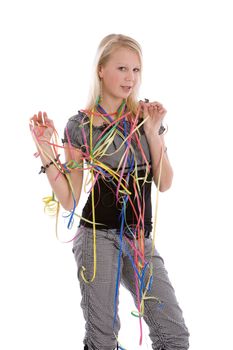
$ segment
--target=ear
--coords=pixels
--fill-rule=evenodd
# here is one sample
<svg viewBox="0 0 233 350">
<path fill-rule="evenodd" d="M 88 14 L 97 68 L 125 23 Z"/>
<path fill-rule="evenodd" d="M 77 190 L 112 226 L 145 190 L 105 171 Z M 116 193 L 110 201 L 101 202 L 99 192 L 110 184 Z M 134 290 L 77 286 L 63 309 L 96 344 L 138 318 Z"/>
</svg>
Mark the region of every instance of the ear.
<svg viewBox="0 0 233 350">
<path fill-rule="evenodd" d="M 103 67 L 101 64 L 99 67 L 98 74 L 100 79 L 103 78 Z"/>
</svg>

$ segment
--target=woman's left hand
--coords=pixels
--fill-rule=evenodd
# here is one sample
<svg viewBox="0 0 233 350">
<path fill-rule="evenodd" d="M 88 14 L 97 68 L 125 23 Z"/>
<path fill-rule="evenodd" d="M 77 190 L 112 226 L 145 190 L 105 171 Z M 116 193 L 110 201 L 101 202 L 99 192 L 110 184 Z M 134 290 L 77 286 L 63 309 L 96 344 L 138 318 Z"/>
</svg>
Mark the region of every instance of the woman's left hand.
<svg viewBox="0 0 233 350">
<path fill-rule="evenodd" d="M 144 126 L 144 130 L 147 135 L 150 133 L 154 133 L 154 132 L 158 134 L 159 132 L 160 127 L 165 116 L 167 112 L 166 110 L 161 103 L 158 102 L 140 101 L 141 109 L 143 117 L 143 119 L 147 119 L 143 125 Z"/>
</svg>

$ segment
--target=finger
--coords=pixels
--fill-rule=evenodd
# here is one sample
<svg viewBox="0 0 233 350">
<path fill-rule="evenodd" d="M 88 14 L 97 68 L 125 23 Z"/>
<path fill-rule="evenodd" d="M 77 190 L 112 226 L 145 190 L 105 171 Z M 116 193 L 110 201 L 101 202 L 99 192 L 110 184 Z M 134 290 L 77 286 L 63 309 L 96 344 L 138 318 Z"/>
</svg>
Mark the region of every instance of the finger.
<svg viewBox="0 0 233 350">
<path fill-rule="evenodd" d="M 42 121 L 42 125 L 44 125 L 45 127 L 46 123 L 44 116 L 44 112 L 41 117 Z"/>
<path fill-rule="evenodd" d="M 54 128 L 54 124 L 52 119 L 49 119 L 48 117 L 43 119 L 45 119 L 45 125 L 46 127 L 50 127 Z"/>
<path fill-rule="evenodd" d="M 42 112 L 40 110 L 38 113 L 38 119 L 40 119 L 41 121 L 42 116 Z"/>
<path fill-rule="evenodd" d="M 33 119 L 35 123 L 36 126 L 38 126 L 42 124 L 42 118 L 41 120 L 42 116 L 42 114 L 39 110 L 38 114 L 34 114 Z"/>
<path fill-rule="evenodd" d="M 158 109 L 164 106 L 161 105 L 163 104 L 157 103 L 159 102 L 154 102 L 155 107 Z"/>
<path fill-rule="evenodd" d="M 149 109 L 153 109 L 152 108 L 154 109 L 155 105 L 154 103 L 149 103 L 148 106 Z"/>
<path fill-rule="evenodd" d="M 34 122 L 37 118 L 37 114 L 34 114 L 33 117 L 30 118 L 30 120 L 34 120 Z"/>
<path fill-rule="evenodd" d="M 147 117 L 149 113 L 148 114 L 148 109 L 145 103 L 143 103 L 142 108 L 142 114 L 143 118 L 146 118 Z"/>
<path fill-rule="evenodd" d="M 144 103 L 143 107 L 145 115 L 146 114 L 148 114 L 149 106 L 147 103 Z"/>
<path fill-rule="evenodd" d="M 43 112 L 43 118 L 45 122 L 45 123 L 49 120 L 46 112 Z"/>
<path fill-rule="evenodd" d="M 163 107 L 159 107 L 158 110 L 161 111 L 165 111 L 167 110 Z"/>
<path fill-rule="evenodd" d="M 159 113 L 163 118 L 167 112 L 166 109 L 162 108 L 164 109 L 159 110 Z"/>
<path fill-rule="evenodd" d="M 34 122 L 35 116 L 35 115 L 29 119 L 29 123 L 31 123 L 32 119 Z"/>
<path fill-rule="evenodd" d="M 154 108 L 154 109 L 158 110 L 163 107 L 162 104 L 161 104 L 158 102 L 153 102 L 152 104 Z"/>
<path fill-rule="evenodd" d="M 139 103 L 141 106 L 145 106 L 146 105 L 147 107 L 150 103 L 142 101 L 141 99 L 139 102 Z"/>
<path fill-rule="evenodd" d="M 41 119 L 42 120 L 42 124 L 44 127 L 48 127 L 50 123 L 49 122 L 49 118 L 48 120 L 47 113 L 45 112 L 43 112 Z"/>
<path fill-rule="evenodd" d="M 46 127 L 50 127 L 54 129 L 54 124 L 52 119 L 49 119 L 46 112 L 43 113 L 44 117 L 45 125 Z"/>
<path fill-rule="evenodd" d="M 141 100 L 140 99 L 139 104 L 141 113 L 143 118 L 144 118 L 145 112 L 145 103 Z"/>
<path fill-rule="evenodd" d="M 152 104 L 151 103 L 148 107 L 148 110 L 151 111 L 155 110 L 155 106 Z"/>
<path fill-rule="evenodd" d="M 167 112 L 166 108 L 165 110 L 164 108 L 162 113 L 164 117 L 165 116 Z"/>
<path fill-rule="evenodd" d="M 152 102 L 157 105 L 161 105 L 163 104 L 157 101 Z"/>
<path fill-rule="evenodd" d="M 29 126 L 30 130 L 34 129 L 35 125 L 35 123 L 33 119 L 30 119 Z"/>
<path fill-rule="evenodd" d="M 36 116 L 36 113 L 33 117 L 35 124 L 39 127 L 48 127 L 48 120 L 49 120 L 47 116 L 47 113 L 45 112 L 42 113 L 40 110 Z"/>
</svg>

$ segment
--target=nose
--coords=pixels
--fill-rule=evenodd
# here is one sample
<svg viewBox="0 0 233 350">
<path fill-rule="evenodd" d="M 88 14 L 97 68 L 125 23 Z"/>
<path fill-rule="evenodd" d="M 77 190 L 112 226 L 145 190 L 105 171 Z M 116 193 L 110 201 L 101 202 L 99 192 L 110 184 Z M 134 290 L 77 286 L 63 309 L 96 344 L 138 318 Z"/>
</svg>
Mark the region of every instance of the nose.
<svg viewBox="0 0 233 350">
<path fill-rule="evenodd" d="M 126 75 L 125 80 L 128 81 L 134 81 L 134 76 L 133 71 L 131 71 L 129 70 Z"/>
</svg>

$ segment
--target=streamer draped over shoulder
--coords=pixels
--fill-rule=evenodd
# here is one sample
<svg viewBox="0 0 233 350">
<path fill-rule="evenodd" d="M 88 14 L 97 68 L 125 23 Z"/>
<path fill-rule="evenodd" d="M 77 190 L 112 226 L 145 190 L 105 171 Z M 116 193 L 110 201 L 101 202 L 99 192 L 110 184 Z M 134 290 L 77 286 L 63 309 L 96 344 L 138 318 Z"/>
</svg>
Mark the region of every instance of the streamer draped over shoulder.
<svg viewBox="0 0 233 350">
<path fill-rule="evenodd" d="M 126 117 L 123 112 L 117 119 L 106 119 L 102 126 L 94 126 L 92 115 L 80 110 L 77 115 L 72 116 L 68 121 L 65 128 L 63 141 L 81 150 L 83 159 L 91 173 L 91 191 L 82 212 L 80 224 L 89 227 L 93 227 L 93 245 L 94 261 L 93 278 L 88 281 L 85 276 L 85 267 L 83 267 L 82 276 L 86 283 L 90 283 L 94 280 L 96 273 L 96 228 L 115 228 L 120 237 L 121 247 L 119 251 L 119 257 L 122 253 L 124 237 L 130 240 L 130 246 L 134 245 L 135 255 L 131 257 L 138 280 L 135 284 L 136 288 L 140 288 L 137 293 L 138 297 L 138 306 L 137 317 L 139 317 L 141 335 L 142 339 L 142 327 L 141 320 L 144 310 L 144 300 L 152 282 L 152 265 L 149 261 L 145 261 L 143 240 L 149 238 L 153 227 L 152 222 L 151 186 L 153 178 L 149 147 L 143 127 L 144 120 L 138 117 L 134 118 Z M 116 279 L 115 294 L 114 321 L 117 313 L 116 304 L 120 280 L 120 259 L 118 259 L 118 271 Z M 159 174 L 159 183 L 161 173 L 162 159 L 161 155 Z M 163 133 L 165 129 L 162 124 L 159 133 Z M 157 214 L 158 191 L 157 189 L 156 207 Z M 155 236 L 155 224 L 154 226 L 153 243 Z M 149 271 L 147 279 L 145 271 Z"/>
</svg>

